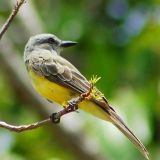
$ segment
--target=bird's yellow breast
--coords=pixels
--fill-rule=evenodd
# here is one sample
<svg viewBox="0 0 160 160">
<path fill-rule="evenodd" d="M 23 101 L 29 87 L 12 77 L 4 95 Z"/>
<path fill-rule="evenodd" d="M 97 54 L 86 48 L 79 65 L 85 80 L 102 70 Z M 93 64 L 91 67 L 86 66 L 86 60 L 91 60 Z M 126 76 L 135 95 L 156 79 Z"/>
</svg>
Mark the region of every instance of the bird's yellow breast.
<svg viewBox="0 0 160 160">
<path fill-rule="evenodd" d="M 40 95 L 53 102 L 55 102 L 61 105 L 65 104 L 65 103 L 73 98 L 77 97 L 78 95 L 78 94 L 71 90 L 63 86 L 61 86 L 55 83 L 48 80 L 43 76 L 40 76 L 35 73 L 33 72 L 35 71 L 30 70 L 29 72 L 30 78 L 31 76 L 32 83 L 35 89 Z M 86 100 L 79 104 L 79 108 L 85 111 L 90 113 L 99 118 L 104 120 L 108 120 L 108 119 L 105 112 L 99 107 L 94 103 L 90 101 Z"/>
<path fill-rule="evenodd" d="M 40 76 L 35 73 L 31 70 L 29 72 L 30 78 L 31 76 L 32 83 L 34 87 L 40 95 L 51 101 L 55 102 L 61 105 L 65 102 L 70 100 L 72 98 L 76 96 L 76 94 L 74 92 L 67 88 L 59 85 L 46 79 L 44 76 Z"/>
</svg>

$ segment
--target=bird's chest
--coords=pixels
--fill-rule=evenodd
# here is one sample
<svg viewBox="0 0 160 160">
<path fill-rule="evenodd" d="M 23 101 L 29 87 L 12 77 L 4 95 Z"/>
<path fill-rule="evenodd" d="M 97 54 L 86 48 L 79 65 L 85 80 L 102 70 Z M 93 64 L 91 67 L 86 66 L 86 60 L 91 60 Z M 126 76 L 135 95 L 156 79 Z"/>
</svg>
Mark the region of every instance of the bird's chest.
<svg viewBox="0 0 160 160">
<path fill-rule="evenodd" d="M 33 86 L 34 86 L 35 90 L 37 90 L 38 93 L 42 96 L 49 100 L 57 103 L 62 105 L 65 102 L 69 100 L 75 96 L 73 92 L 69 89 L 59 85 L 46 79 L 44 76 L 40 76 L 33 72 L 34 71 L 29 71 L 29 74 L 31 78 Z"/>
</svg>

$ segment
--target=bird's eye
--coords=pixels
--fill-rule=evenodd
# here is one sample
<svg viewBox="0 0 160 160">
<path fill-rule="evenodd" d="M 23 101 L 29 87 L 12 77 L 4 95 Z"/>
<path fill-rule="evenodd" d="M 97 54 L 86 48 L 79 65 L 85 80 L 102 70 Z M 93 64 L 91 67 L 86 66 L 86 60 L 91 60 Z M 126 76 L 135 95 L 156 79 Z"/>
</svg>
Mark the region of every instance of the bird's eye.
<svg viewBox="0 0 160 160">
<path fill-rule="evenodd" d="M 48 38 L 47 42 L 51 44 L 55 43 L 56 41 L 52 38 Z"/>
</svg>

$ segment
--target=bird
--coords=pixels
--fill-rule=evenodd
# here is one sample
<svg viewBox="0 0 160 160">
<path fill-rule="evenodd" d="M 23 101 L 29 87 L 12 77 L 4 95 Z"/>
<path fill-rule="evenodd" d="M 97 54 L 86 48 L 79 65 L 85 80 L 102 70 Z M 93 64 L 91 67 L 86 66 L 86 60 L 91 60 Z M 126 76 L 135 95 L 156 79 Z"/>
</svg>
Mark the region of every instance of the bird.
<svg viewBox="0 0 160 160">
<path fill-rule="evenodd" d="M 47 33 L 43 33 L 41 34 L 35 35 L 30 38 L 27 43 L 24 50 L 24 62 L 26 66 L 32 84 L 35 90 L 43 97 L 51 102 L 57 103 L 62 106 L 67 102 L 76 97 L 87 92 L 90 88 L 90 82 L 82 75 L 78 69 L 67 60 L 60 55 L 61 51 L 66 48 L 73 46 L 78 43 L 74 41 L 68 41 L 62 40 L 53 34 Z M 109 105 L 108 101 L 104 95 L 95 86 L 94 89 L 97 96 L 92 96 L 92 98 L 84 100 L 78 104 L 78 109 L 81 109 L 91 114 L 100 119 L 110 122 L 124 134 L 135 146 L 142 154 L 145 158 L 149 160 L 149 153 L 145 147 L 142 143 L 125 123 L 122 119 L 117 113 L 114 108 Z"/>
</svg>

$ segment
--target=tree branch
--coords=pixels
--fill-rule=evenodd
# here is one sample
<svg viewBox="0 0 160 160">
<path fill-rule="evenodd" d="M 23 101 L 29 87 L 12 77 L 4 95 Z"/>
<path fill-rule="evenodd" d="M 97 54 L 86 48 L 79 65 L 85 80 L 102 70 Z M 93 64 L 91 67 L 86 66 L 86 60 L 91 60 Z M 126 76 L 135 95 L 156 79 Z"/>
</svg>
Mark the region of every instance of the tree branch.
<svg viewBox="0 0 160 160">
<path fill-rule="evenodd" d="M 0 40 L 1 40 L 3 35 L 7 30 L 14 18 L 17 14 L 19 10 L 23 3 L 24 5 L 25 1 L 26 0 L 17 0 L 16 3 L 16 4 L 13 9 L 10 15 L 4 24 L 1 28 L 0 33 Z"/>
<path fill-rule="evenodd" d="M 43 125 L 51 121 L 50 117 L 49 119 L 48 117 L 47 119 L 37 122 L 27 125 L 23 125 L 17 126 L 11 125 L 5 122 L 1 121 L 0 122 L 0 127 L 3 128 L 7 129 L 11 131 L 17 132 L 21 132 L 25 131 L 30 130 L 41 127 Z"/>
</svg>

